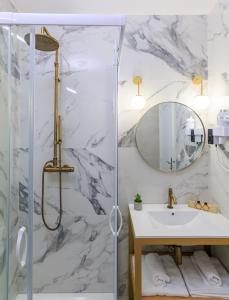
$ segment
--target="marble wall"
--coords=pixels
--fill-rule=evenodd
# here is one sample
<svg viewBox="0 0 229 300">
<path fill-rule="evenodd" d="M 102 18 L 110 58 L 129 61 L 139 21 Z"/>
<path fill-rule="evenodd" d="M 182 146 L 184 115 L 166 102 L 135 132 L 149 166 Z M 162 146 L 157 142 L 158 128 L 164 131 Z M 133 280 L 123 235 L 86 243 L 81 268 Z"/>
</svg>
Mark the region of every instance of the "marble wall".
<svg viewBox="0 0 229 300">
<path fill-rule="evenodd" d="M 76 172 L 68 174 L 63 174 L 63 216 L 61 228 L 54 232 L 48 231 L 43 224 L 41 216 L 41 176 L 44 163 L 52 158 L 53 153 L 53 116 L 54 82 L 54 53 L 36 52 L 35 81 L 34 178 L 34 242 L 33 289 L 35 293 L 52 293 L 64 292 L 68 293 L 87 292 L 113 292 L 114 249 L 113 240 L 109 226 L 108 217 L 113 205 L 115 192 L 115 117 L 114 102 L 116 67 L 114 47 L 119 32 L 114 28 L 55 26 L 49 26 L 48 30 L 60 43 L 60 84 L 59 107 L 63 125 L 63 164 L 74 166 Z M 47 174 L 45 184 L 45 218 L 52 227 L 57 220 L 59 208 L 58 187 L 58 178 L 54 175 Z"/>
<path fill-rule="evenodd" d="M 119 241 L 119 293 L 120 297 L 126 298 L 127 292 L 127 263 L 128 259 L 127 252 L 127 213 L 128 203 L 132 203 L 135 193 L 140 192 L 145 203 L 166 203 L 169 185 L 173 187 L 178 203 L 184 203 L 189 199 L 209 199 L 208 186 L 208 148 L 207 146 L 202 157 L 189 168 L 172 175 L 159 172 L 152 169 L 142 159 L 135 145 L 135 128 L 138 121 L 147 110 L 154 105 L 166 101 L 176 101 L 193 107 L 192 99 L 199 94 L 199 87 L 194 86 L 191 81 L 193 74 L 199 74 L 204 77 L 206 86 L 208 74 L 207 39 L 207 16 L 130 16 L 127 20 L 126 30 L 120 65 L 119 88 L 119 110 L 118 114 L 119 122 L 119 148 L 118 153 L 119 185 L 118 192 L 119 202 L 124 218 L 124 226 Z M 131 108 L 131 98 L 136 94 L 136 89 L 131 80 L 136 74 L 143 77 L 141 92 L 146 98 L 146 106 L 141 110 L 137 111 Z M 206 112 L 197 111 L 204 122 L 207 126 L 208 116 Z"/>
<path fill-rule="evenodd" d="M 228 79 L 229 71 L 229 60 L 228 56 L 229 42 L 229 0 L 219 0 L 211 13 L 208 17 L 208 45 L 209 67 L 209 94 L 211 101 L 209 112 L 209 123 L 214 127 L 216 124 L 217 113 L 222 109 L 229 109 L 229 83 Z M 228 185 L 229 173 L 226 172 L 219 166 L 218 161 L 224 165 L 228 170 L 229 166 L 229 153 L 228 140 L 224 149 L 218 149 L 218 158 L 217 156 L 217 152 L 215 147 L 211 145 L 209 165 L 209 185 L 210 191 L 215 200 L 220 206 L 223 214 L 227 217 L 229 217 L 229 190 Z M 227 267 L 229 268 L 229 247 L 216 247 L 216 253 Z"/>
</svg>

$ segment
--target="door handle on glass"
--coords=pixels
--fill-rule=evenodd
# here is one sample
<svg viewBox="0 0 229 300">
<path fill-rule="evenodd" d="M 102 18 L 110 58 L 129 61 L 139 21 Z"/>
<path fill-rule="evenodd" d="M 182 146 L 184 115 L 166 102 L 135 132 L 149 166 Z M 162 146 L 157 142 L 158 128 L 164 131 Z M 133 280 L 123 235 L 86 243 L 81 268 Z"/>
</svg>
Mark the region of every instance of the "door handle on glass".
<svg viewBox="0 0 229 300">
<path fill-rule="evenodd" d="M 119 228 L 117 232 L 117 236 L 119 236 L 120 233 L 123 225 L 123 221 L 122 214 L 120 210 L 119 206 L 117 206 L 117 210 L 119 215 L 120 221 L 120 223 Z"/>
<path fill-rule="evenodd" d="M 18 262 L 21 267 L 24 267 L 26 265 L 27 253 L 27 233 L 26 226 L 25 228 L 24 226 L 19 229 L 17 238 L 16 247 L 16 257 Z M 24 246 L 22 250 L 22 242 L 24 239 Z"/>
<path fill-rule="evenodd" d="M 109 223 L 110 229 L 113 235 L 115 235 L 115 232 L 112 225 L 112 216 L 115 210 L 115 206 L 113 206 L 109 216 Z"/>
<path fill-rule="evenodd" d="M 116 206 L 113 206 L 109 216 L 109 223 L 110 229 L 113 235 L 115 236 L 116 233 L 114 229 L 113 230 L 112 222 L 112 218 L 114 211 L 115 213 Z M 119 227 L 117 231 L 117 236 L 119 236 L 121 230 L 123 225 L 123 220 L 121 212 L 118 206 L 117 207 L 117 211 L 119 216 L 120 222 Z"/>
</svg>

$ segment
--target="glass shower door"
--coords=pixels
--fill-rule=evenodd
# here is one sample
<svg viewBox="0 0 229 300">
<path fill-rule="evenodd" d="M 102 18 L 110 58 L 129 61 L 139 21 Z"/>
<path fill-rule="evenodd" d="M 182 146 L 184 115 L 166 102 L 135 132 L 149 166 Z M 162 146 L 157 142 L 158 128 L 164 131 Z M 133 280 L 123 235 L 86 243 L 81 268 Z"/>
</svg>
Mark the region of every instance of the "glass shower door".
<svg viewBox="0 0 229 300">
<path fill-rule="evenodd" d="M 5 122 L 6 141 L 0 151 L 6 151 L 6 183 L 5 204 L 2 200 L 0 216 L 4 215 L 5 229 L 0 241 L 5 245 L 4 252 L 5 275 L 0 278 L 5 293 L 2 300 L 32 300 L 32 293 L 74 293 L 76 297 L 84 294 L 87 298 L 91 294 L 107 300 L 116 298 L 117 286 L 117 229 L 118 225 L 117 194 L 117 122 L 116 118 L 117 60 L 117 43 L 120 34 L 118 26 L 107 26 L 102 19 L 102 26 L 86 26 L 65 26 L 49 25 L 49 30 L 60 42 L 60 94 L 59 101 L 61 116 L 63 123 L 63 161 L 75 166 L 76 172 L 63 178 L 63 188 L 64 210 L 62 226 L 58 231 L 48 232 L 44 226 L 41 216 L 41 177 L 42 163 L 52 155 L 52 149 L 53 111 L 53 53 L 42 53 L 35 50 L 34 34 L 35 28 L 29 25 L 1 26 L 6 37 L 2 45 L 6 51 L 6 60 L 0 66 L 5 73 L 5 79 L 0 83 L 1 95 L 6 94 L 6 112 L 0 122 Z M 57 218 L 56 208 L 52 202 L 58 189 L 56 182 L 50 175 L 47 180 L 46 217 L 52 224 Z M 31 35 L 29 47 L 24 41 L 24 37 L 29 31 Z M 32 265 L 34 272 L 34 279 L 32 283 Z M 33 116 L 35 112 L 34 125 L 33 129 Z M 33 253 L 32 241 L 35 247 Z M 36 31 L 41 30 L 38 25 Z M 33 153 L 36 158 L 33 162 Z M 33 110 L 33 97 L 35 105 Z"/>
<path fill-rule="evenodd" d="M 63 130 L 62 141 L 62 156 L 63 164 L 67 163 L 75 168 L 74 172 L 62 175 L 63 181 L 62 188 L 63 210 L 63 216 L 60 228 L 52 232 L 45 227 L 41 218 L 40 205 L 42 186 L 41 175 L 42 167 L 47 160 L 52 159 L 53 151 L 53 118 L 54 96 L 54 69 L 55 53 L 45 51 L 35 50 L 35 117 L 34 160 L 34 194 L 37 195 L 36 211 L 34 211 L 34 241 L 33 288 L 34 294 L 54 294 L 61 293 L 62 297 L 72 292 L 77 300 L 83 297 L 111 300 L 116 299 L 117 283 L 117 175 L 116 107 L 117 101 L 117 48 L 115 42 L 119 36 L 119 29 L 110 27 L 86 26 L 80 29 L 76 26 L 46 25 L 48 32 L 60 43 L 59 52 L 59 113 L 61 117 Z M 59 213 L 59 192 L 58 177 L 54 174 L 47 173 L 45 177 L 45 218 L 49 225 L 53 226 L 58 219 Z M 36 32 L 41 32 L 41 26 L 36 26 Z"/>
<path fill-rule="evenodd" d="M 9 261 L 8 280 L 8 300 L 21 299 L 25 300 L 31 299 L 32 291 L 32 286 L 31 282 L 32 274 L 32 252 L 31 241 L 32 237 L 31 233 L 32 211 L 32 146 L 33 141 L 32 134 L 32 117 L 33 117 L 31 104 L 33 100 L 33 56 L 34 50 L 24 42 L 24 35 L 31 31 L 30 26 L 12 25 L 9 30 L 10 41 L 9 60 L 9 79 L 8 83 L 10 112 L 9 116 L 10 132 L 10 192 L 8 200 L 9 209 L 8 238 Z"/>
<path fill-rule="evenodd" d="M 0 95 L 1 93 L 0 102 L 0 169 L 0 300 L 4 300 L 7 299 L 7 281 L 8 259 L 8 210 L 9 188 L 9 121 L 8 117 L 9 103 L 8 87 L 9 67 L 9 47 L 10 39 L 9 30 L 10 30 L 9 26 L 0 25 L 0 56 L 1 60 L 0 65 Z"/>
</svg>

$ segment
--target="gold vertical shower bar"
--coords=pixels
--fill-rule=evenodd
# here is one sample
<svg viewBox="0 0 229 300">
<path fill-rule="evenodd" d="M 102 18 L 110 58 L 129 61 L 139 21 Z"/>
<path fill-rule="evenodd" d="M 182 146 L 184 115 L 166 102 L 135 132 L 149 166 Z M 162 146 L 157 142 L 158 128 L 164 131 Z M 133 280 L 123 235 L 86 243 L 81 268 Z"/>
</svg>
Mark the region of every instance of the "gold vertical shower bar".
<svg viewBox="0 0 229 300">
<path fill-rule="evenodd" d="M 55 166 L 55 168 L 58 164 L 57 158 L 58 136 L 58 130 L 57 126 L 58 120 L 57 121 L 58 115 L 58 92 L 59 74 L 59 66 L 58 55 L 59 57 L 58 49 L 56 50 L 55 59 L 55 83 L 54 102 L 54 131 L 53 150 L 53 166 Z"/>
</svg>

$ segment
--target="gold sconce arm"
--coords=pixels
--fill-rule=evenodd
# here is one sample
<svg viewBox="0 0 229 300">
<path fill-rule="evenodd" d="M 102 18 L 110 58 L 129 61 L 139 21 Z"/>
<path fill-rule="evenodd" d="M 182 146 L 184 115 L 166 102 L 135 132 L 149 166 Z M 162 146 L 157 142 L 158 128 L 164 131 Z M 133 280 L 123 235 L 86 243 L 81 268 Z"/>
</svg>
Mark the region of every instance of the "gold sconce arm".
<svg viewBox="0 0 229 300">
<path fill-rule="evenodd" d="M 140 96 L 140 86 L 142 83 L 142 77 L 140 76 L 136 76 L 134 77 L 133 78 L 133 82 L 136 86 L 137 84 L 137 96 Z"/>
<path fill-rule="evenodd" d="M 194 85 L 200 85 L 200 95 L 203 96 L 203 77 L 199 75 L 194 76 L 192 77 L 192 81 Z"/>
</svg>

